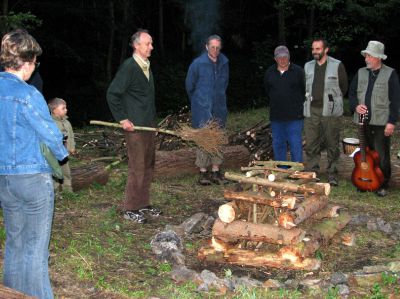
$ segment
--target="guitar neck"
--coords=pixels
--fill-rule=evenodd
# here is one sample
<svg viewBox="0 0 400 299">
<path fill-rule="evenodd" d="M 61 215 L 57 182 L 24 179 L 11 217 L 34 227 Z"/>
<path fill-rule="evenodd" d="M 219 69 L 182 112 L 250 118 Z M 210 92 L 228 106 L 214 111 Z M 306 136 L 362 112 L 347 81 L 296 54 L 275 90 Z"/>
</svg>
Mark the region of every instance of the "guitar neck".
<svg viewBox="0 0 400 299">
<path fill-rule="evenodd" d="M 359 138 L 360 146 L 361 158 L 364 163 L 366 160 L 366 147 L 365 129 L 365 125 L 364 123 L 360 123 L 359 126 L 358 131 L 359 129 Z"/>
</svg>

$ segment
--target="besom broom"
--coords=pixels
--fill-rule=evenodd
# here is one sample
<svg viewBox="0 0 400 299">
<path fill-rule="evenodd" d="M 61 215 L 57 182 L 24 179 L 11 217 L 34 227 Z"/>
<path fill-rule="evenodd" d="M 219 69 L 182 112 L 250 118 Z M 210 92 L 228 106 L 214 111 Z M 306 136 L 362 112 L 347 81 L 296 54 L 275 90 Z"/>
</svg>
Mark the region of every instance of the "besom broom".
<svg viewBox="0 0 400 299">
<path fill-rule="evenodd" d="M 221 151 L 222 145 L 228 144 L 228 140 L 223 130 L 219 127 L 218 123 L 214 121 L 209 121 L 204 127 L 197 129 L 192 128 L 186 125 L 182 125 L 176 130 L 171 130 L 151 127 L 135 126 L 135 130 L 142 131 L 150 131 L 172 135 L 176 136 L 186 141 L 194 142 L 198 147 L 211 154 L 216 154 Z M 103 121 L 91 120 L 89 124 L 95 125 L 99 125 L 118 128 L 122 128 L 121 124 L 108 122 Z"/>
</svg>

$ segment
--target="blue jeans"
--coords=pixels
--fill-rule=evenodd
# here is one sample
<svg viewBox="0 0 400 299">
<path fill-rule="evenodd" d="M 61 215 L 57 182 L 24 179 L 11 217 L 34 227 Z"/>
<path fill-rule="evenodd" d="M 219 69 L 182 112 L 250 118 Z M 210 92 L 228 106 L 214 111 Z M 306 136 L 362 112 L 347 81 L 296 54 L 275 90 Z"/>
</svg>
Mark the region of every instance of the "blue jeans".
<svg viewBox="0 0 400 299">
<path fill-rule="evenodd" d="M 287 142 L 290 148 L 291 160 L 294 162 L 303 162 L 302 134 L 303 126 L 303 120 L 296 120 L 294 121 L 271 121 L 272 135 L 273 143 L 272 141 L 274 156 L 274 160 L 279 161 L 287 161 Z"/>
<path fill-rule="evenodd" d="M 42 299 L 53 298 L 48 271 L 49 245 L 54 206 L 54 194 L 52 178 L 50 174 L 31 174 L 29 175 L 0 175 L 0 200 L 2 204 L 6 236 L 4 263 L 3 280 L 4 285 L 22 292 L 28 295 L 37 297 Z"/>
</svg>

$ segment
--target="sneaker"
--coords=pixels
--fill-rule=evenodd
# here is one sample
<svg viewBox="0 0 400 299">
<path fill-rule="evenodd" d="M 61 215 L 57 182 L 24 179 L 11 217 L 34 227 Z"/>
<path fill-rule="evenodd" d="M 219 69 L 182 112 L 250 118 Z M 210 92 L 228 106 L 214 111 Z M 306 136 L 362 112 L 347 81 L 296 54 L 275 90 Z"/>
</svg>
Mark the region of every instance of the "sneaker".
<svg viewBox="0 0 400 299">
<path fill-rule="evenodd" d="M 124 219 L 132 221 L 138 223 L 142 224 L 147 222 L 147 220 L 143 214 L 139 211 L 135 210 L 137 211 L 125 211 L 123 215 Z"/>
<path fill-rule="evenodd" d="M 143 214 L 148 214 L 154 217 L 156 217 L 162 214 L 162 211 L 150 205 L 141 209 L 139 209 L 139 212 Z"/>
<path fill-rule="evenodd" d="M 214 184 L 221 185 L 229 183 L 225 180 L 225 179 L 221 172 L 219 171 L 213 171 L 212 173 L 211 180 Z"/>
<path fill-rule="evenodd" d="M 338 186 L 338 182 L 336 177 L 334 176 L 329 176 L 328 181 L 328 183 L 332 186 Z"/>
<path fill-rule="evenodd" d="M 388 193 L 386 189 L 385 188 L 381 188 L 376 191 L 376 195 L 379 197 L 385 197 L 387 194 Z"/>
<path fill-rule="evenodd" d="M 200 172 L 199 179 L 198 178 L 198 183 L 203 186 L 211 185 L 211 181 L 210 181 L 208 172 Z"/>
</svg>

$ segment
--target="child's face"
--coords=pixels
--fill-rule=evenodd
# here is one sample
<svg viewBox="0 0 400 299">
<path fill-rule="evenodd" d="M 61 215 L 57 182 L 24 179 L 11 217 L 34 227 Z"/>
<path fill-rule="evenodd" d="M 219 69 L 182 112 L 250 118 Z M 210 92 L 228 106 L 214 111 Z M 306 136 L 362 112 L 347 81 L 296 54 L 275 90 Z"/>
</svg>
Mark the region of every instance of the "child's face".
<svg viewBox="0 0 400 299">
<path fill-rule="evenodd" d="M 65 104 L 60 104 L 62 105 L 58 105 L 54 110 L 53 108 L 53 113 L 55 116 L 62 117 L 66 116 L 67 112 L 67 109 Z"/>
</svg>

